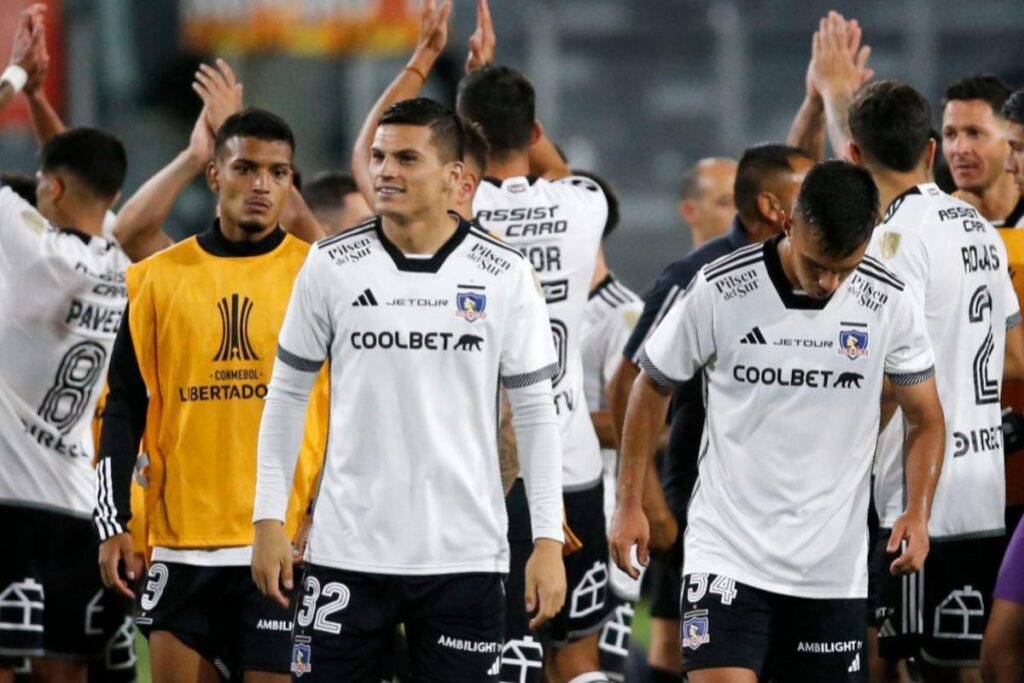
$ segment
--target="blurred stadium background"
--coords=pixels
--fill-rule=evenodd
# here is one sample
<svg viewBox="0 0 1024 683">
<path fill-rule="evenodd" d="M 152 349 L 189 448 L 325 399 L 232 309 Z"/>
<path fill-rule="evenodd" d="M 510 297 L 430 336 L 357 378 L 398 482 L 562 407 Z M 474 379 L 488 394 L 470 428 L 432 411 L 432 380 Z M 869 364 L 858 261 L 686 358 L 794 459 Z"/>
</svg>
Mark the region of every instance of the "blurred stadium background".
<svg viewBox="0 0 1024 683">
<path fill-rule="evenodd" d="M 610 178 L 623 200 L 623 226 L 610 245 L 610 261 L 629 286 L 642 289 L 666 262 L 688 250 L 689 238 L 675 211 L 679 180 L 689 164 L 705 155 L 735 155 L 752 142 L 783 139 L 803 93 L 803 78 L 816 21 L 831 8 L 860 19 L 878 76 L 907 79 L 937 102 L 946 83 L 971 72 L 993 72 L 1018 85 L 1024 82 L 1024 18 L 1019 0 L 952 1 L 935 0 L 493 0 L 493 10 L 498 36 L 498 61 L 523 69 L 537 85 L 539 117 L 575 167 L 594 170 Z M 298 166 L 306 175 L 328 167 L 347 167 L 351 142 L 368 107 L 403 62 L 416 38 L 415 0 L 47 0 L 54 68 L 48 87 L 67 123 L 107 127 L 125 140 L 130 156 L 128 195 L 183 147 L 200 102 L 188 86 L 198 61 L 224 55 L 235 67 L 245 85 L 246 101 L 281 113 L 298 132 Z M 450 100 L 462 71 L 467 39 L 475 20 L 472 0 L 456 0 L 447 56 L 427 86 L 428 95 Z M 0 168 L 33 171 L 35 148 L 23 109 L 13 107 L 0 120 Z M 205 228 L 213 198 L 198 181 L 177 205 L 168 231 L 179 238 Z M 1 0 L 0 41 L 8 46 L 18 12 L 29 0 Z"/>
</svg>

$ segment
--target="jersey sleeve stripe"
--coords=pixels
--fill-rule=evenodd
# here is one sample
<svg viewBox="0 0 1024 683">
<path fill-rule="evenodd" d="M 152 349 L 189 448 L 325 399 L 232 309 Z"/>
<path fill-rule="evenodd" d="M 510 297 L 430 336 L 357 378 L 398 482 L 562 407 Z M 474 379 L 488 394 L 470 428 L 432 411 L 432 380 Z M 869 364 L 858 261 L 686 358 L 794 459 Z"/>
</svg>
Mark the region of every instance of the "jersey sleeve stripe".
<svg viewBox="0 0 1024 683">
<path fill-rule="evenodd" d="M 655 330 L 680 294 L 681 288 L 677 285 L 673 285 L 664 300 L 655 318 L 645 333 L 643 339 L 639 345 L 637 352 L 632 359 L 635 364 L 639 365 L 643 347 Z"/>
<path fill-rule="evenodd" d="M 876 270 L 869 264 L 862 262 L 858 268 L 861 273 L 865 275 L 873 278 L 891 286 L 898 291 L 904 291 L 905 285 L 897 279 L 886 275 Z"/>
<path fill-rule="evenodd" d="M 667 388 L 674 389 L 679 383 L 673 380 L 666 375 L 653 363 L 644 350 L 641 350 L 639 357 L 639 364 L 642 370 L 652 378 L 659 386 Z"/>
<path fill-rule="evenodd" d="M 108 458 L 104 458 L 98 465 L 96 475 L 96 499 L 97 505 L 95 522 L 101 540 L 105 540 L 124 531 L 117 520 L 117 515 L 113 500 L 110 469 L 112 461 Z"/>
<path fill-rule="evenodd" d="M 925 370 L 917 372 L 901 374 L 887 373 L 887 375 L 894 384 L 902 386 L 909 386 L 921 383 L 935 376 L 935 368 L 933 366 Z"/>
<path fill-rule="evenodd" d="M 314 373 L 319 371 L 323 364 L 324 360 L 315 360 L 307 359 L 292 353 L 286 349 L 279 345 L 277 351 L 277 358 L 289 366 L 300 371 Z"/>
<path fill-rule="evenodd" d="M 325 238 L 316 243 L 317 247 L 321 249 L 354 236 L 357 236 L 373 230 L 376 226 L 376 217 L 371 219 L 342 233 Z"/>
<path fill-rule="evenodd" d="M 1020 310 L 1014 313 L 1007 317 L 1006 322 L 1006 332 L 1016 327 L 1021 325 L 1022 319 Z"/>
<path fill-rule="evenodd" d="M 905 286 L 905 281 L 895 273 L 884 265 L 874 257 L 866 254 L 861 265 L 866 265 L 873 269 L 878 273 L 896 282 L 900 287 Z"/>
<path fill-rule="evenodd" d="M 495 246 L 508 250 L 521 258 L 524 258 L 523 253 L 518 249 L 495 238 L 485 231 L 478 228 L 472 223 L 470 223 L 470 234 L 482 240 L 490 243 Z"/>
<path fill-rule="evenodd" d="M 627 299 L 620 293 L 615 290 L 611 283 L 602 290 L 607 294 L 609 298 L 617 304 L 623 304 L 627 302 Z"/>
<path fill-rule="evenodd" d="M 719 277 L 733 271 L 753 265 L 763 260 L 763 255 L 757 255 L 750 258 L 732 262 L 712 269 L 708 268 L 705 272 L 707 281 L 710 282 Z"/>
<path fill-rule="evenodd" d="M 706 266 L 709 270 L 714 270 L 735 262 L 739 260 L 743 260 L 756 254 L 757 255 L 763 257 L 764 247 L 762 243 L 758 243 L 738 249 L 707 263 Z"/>
<path fill-rule="evenodd" d="M 615 290 L 617 292 L 624 298 L 625 302 L 634 302 L 640 299 L 630 290 L 617 281 L 613 281 L 611 285 Z"/>
<path fill-rule="evenodd" d="M 501 377 L 501 382 L 504 387 L 508 389 L 513 389 L 522 388 L 552 378 L 557 371 L 557 364 L 553 363 L 534 371 Z"/>
</svg>

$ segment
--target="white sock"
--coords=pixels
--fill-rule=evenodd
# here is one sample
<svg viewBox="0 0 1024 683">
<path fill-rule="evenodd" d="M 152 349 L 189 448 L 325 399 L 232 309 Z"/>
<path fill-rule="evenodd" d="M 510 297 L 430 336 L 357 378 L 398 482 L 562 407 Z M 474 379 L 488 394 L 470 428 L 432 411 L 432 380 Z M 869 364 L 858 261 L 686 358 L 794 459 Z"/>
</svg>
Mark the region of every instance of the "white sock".
<svg viewBox="0 0 1024 683">
<path fill-rule="evenodd" d="M 567 683 L 609 683 L 609 680 L 604 672 L 589 672 L 576 676 Z"/>
</svg>

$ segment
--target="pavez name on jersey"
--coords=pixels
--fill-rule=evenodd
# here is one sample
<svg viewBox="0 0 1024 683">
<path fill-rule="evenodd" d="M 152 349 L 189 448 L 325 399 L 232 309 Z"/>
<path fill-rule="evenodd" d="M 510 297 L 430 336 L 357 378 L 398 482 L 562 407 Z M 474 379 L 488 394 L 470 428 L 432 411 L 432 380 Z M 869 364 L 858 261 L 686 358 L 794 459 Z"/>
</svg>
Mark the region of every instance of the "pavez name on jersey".
<svg viewBox="0 0 1024 683">
<path fill-rule="evenodd" d="M 912 303 L 901 280 L 868 256 L 827 301 L 793 293 L 777 255 L 781 237 L 741 249 L 704 267 L 647 342 L 641 357 L 641 367 L 658 382 L 670 386 L 702 372 L 706 382 L 707 417 L 697 483 L 690 506 L 684 553 L 684 574 L 711 573 L 775 593 L 812 598 L 863 598 L 867 590 L 867 527 L 863 517 L 868 505 L 870 469 L 878 431 L 883 375 L 907 385 L 932 377 L 934 360 L 921 312 Z"/>
<path fill-rule="evenodd" d="M 553 379 L 556 409 L 559 415 L 563 450 L 563 487 L 577 487 L 595 483 L 600 479 L 602 465 L 599 446 L 586 406 L 580 350 L 580 335 L 590 285 L 607 216 L 607 201 L 599 186 L 588 178 L 571 176 L 554 182 L 532 177 L 514 177 L 499 181 L 489 179 L 481 184 L 474 199 L 473 208 L 478 223 L 521 251 L 539 275 L 548 307 L 552 335 L 558 359 L 558 369 Z M 496 259 L 482 247 L 475 256 L 481 270 L 501 269 L 502 254 Z"/>
<path fill-rule="evenodd" d="M 946 450 L 929 523 L 929 535 L 936 539 L 951 539 L 965 536 L 1002 535 L 1004 527 L 1005 488 L 1000 399 L 1006 330 L 1020 322 L 1020 309 L 1007 269 L 1007 251 L 997 232 L 971 205 L 950 196 L 931 183 L 915 186 L 894 199 L 880 225 L 876 229 L 868 251 L 907 282 L 907 289 L 926 316 L 929 334 L 935 345 L 937 387 L 945 416 Z M 882 525 L 890 528 L 905 507 L 903 464 L 903 423 L 898 412 L 880 439 L 874 493 Z"/>
<path fill-rule="evenodd" d="M 306 556 L 312 564 L 355 571 L 408 575 L 508 571 L 507 520 L 497 452 L 498 383 L 513 389 L 548 381 L 556 366 L 545 307 L 533 270 L 518 251 L 462 220 L 448 242 L 427 259 L 404 255 L 385 235 L 379 217 L 367 224 L 316 244 L 300 272 L 279 340 L 278 366 L 310 373 L 330 357 L 331 397 L 329 440 Z M 280 456 L 261 440 L 261 473 L 254 519 L 280 519 L 282 490 L 288 483 L 265 478 L 265 463 Z M 534 535 L 562 539 L 560 494 L 556 458 L 550 482 L 550 509 L 534 511 Z M 481 249 L 509 263 L 496 271 L 479 266 Z"/>
<path fill-rule="evenodd" d="M 4 463 L 0 477 L 0 503 L 40 506 L 87 518 L 91 514 L 94 478 L 91 421 L 108 365 L 110 352 L 126 301 L 124 270 L 130 261 L 113 242 L 72 230 L 57 230 L 31 206 L 6 187 L 0 190 L 0 346 L 4 351 L 0 364 L 0 450 Z"/>
</svg>

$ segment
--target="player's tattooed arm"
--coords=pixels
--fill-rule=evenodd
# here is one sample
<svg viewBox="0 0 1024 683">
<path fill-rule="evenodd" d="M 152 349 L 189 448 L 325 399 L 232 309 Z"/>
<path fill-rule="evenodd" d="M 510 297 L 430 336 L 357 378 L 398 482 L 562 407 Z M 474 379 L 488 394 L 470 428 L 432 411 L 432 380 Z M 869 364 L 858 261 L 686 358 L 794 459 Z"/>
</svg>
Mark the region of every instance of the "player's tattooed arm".
<svg viewBox="0 0 1024 683">
<path fill-rule="evenodd" d="M 649 522 L 643 508 L 644 484 L 657 440 L 666 416 L 671 396 L 671 390 L 660 385 L 646 372 L 642 372 L 634 382 L 630 396 L 623 430 L 620 466 L 616 505 L 609 536 L 609 543 L 613 561 L 625 572 L 635 579 L 639 577 L 639 571 L 631 562 L 631 549 L 635 544 L 640 565 L 647 566 L 649 559 L 648 545 L 650 536 Z"/>
<path fill-rule="evenodd" d="M 907 489 L 907 504 L 905 512 L 894 523 L 887 549 L 889 553 L 898 552 L 905 540 L 906 546 L 901 555 L 889 567 L 893 574 L 911 573 L 921 569 L 929 550 L 928 526 L 935 489 L 940 475 L 945 447 L 945 429 L 943 412 L 938 396 L 934 376 L 920 382 L 905 384 L 886 379 L 887 387 L 902 410 L 907 425 L 905 473 Z"/>
<path fill-rule="evenodd" d="M 507 496 L 520 472 L 515 434 L 512 422 L 512 410 L 506 393 L 502 390 L 501 407 L 501 416 L 499 424 L 498 446 L 499 464 L 504 494 Z"/>
<path fill-rule="evenodd" d="M 34 4 L 23 11 L 19 17 L 12 45 L 9 65 L 18 67 L 23 70 L 30 79 L 39 66 L 39 60 L 45 58 L 45 45 L 42 45 L 44 30 L 43 18 L 45 11 L 45 4 Z M 0 111 L 13 99 L 17 92 L 11 81 L 3 80 L 0 84 Z M 27 83 L 21 83 L 18 87 L 24 87 Z"/>
<path fill-rule="evenodd" d="M 368 114 L 355 141 L 351 157 L 351 171 L 360 192 L 371 208 L 375 207 L 375 197 L 372 178 L 369 169 L 371 148 L 378 121 L 386 109 L 396 102 L 417 97 L 436 61 L 447 45 L 448 31 L 448 22 L 452 9 L 451 0 L 442 0 L 439 5 L 435 0 L 422 0 L 420 10 L 419 38 L 415 51 L 406 65 L 380 96 Z"/>
</svg>

